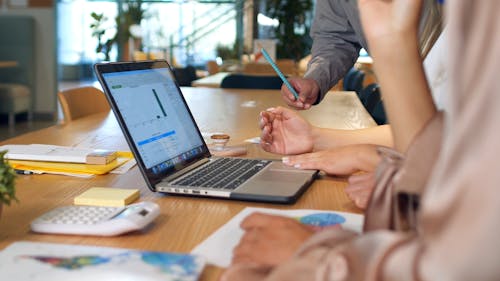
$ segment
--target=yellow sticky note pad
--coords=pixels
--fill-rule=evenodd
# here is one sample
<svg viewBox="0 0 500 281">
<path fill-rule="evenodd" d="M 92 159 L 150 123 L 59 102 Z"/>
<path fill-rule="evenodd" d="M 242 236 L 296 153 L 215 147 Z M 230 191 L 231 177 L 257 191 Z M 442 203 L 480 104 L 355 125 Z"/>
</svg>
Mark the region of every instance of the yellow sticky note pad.
<svg viewBox="0 0 500 281">
<path fill-rule="evenodd" d="M 129 189 L 111 188 L 93 187 L 84 192 L 78 196 L 74 198 L 74 204 L 77 205 L 107 206 L 124 206 L 134 201 L 139 197 L 140 193 L 138 189 Z"/>
</svg>

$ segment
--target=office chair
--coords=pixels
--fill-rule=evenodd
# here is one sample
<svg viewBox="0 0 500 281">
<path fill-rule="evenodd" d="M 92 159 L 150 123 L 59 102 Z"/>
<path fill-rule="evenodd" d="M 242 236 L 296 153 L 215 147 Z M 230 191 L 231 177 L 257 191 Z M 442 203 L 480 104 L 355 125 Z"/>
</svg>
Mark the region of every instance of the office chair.
<svg viewBox="0 0 500 281">
<path fill-rule="evenodd" d="M 206 70 L 207 70 L 209 75 L 213 75 L 219 72 L 219 66 L 216 61 L 212 60 L 208 60 L 206 64 Z"/>
<path fill-rule="evenodd" d="M 366 109 L 370 114 L 377 124 L 380 125 L 387 124 L 387 120 L 383 102 L 381 98 L 380 88 L 378 84 L 374 83 L 364 88 L 360 93 L 359 97 L 362 103 Z"/>
<path fill-rule="evenodd" d="M 353 67 L 346 74 L 343 79 L 343 90 L 346 91 L 355 91 L 358 95 L 358 97 L 363 89 L 364 72 L 360 70 Z"/>
<path fill-rule="evenodd" d="M 65 122 L 70 122 L 76 119 L 100 112 L 106 112 L 110 110 L 110 107 L 104 93 L 99 89 L 90 86 L 74 88 L 58 92 L 58 98 L 62 108 Z"/>
<path fill-rule="evenodd" d="M 193 66 L 188 66 L 183 68 L 175 67 L 173 69 L 173 73 L 177 82 L 179 86 L 191 86 L 191 82 L 197 79 L 196 70 Z"/>
<path fill-rule="evenodd" d="M 228 88 L 251 89 L 281 89 L 283 83 L 279 76 L 271 75 L 273 76 L 263 75 L 257 75 L 235 74 L 230 74 L 222 80 L 220 87 L 223 88 Z"/>
</svg>

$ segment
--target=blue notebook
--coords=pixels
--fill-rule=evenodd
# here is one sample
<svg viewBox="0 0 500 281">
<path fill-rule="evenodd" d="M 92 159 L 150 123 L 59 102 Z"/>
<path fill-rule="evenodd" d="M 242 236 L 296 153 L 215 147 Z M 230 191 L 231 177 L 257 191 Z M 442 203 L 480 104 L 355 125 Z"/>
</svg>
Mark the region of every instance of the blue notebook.
<svg viewBox="0 0 500 281">
<path fill-rule="evenodd" d="M 205 261 L 198 256 L 192 254 L 144 251 L 116 248 L 62 244 L 30 242 L 15 242 L 0 252 L 0 276 L 8 276 L 9 280 L 21 281 L 26 280 L 45 280 L 49 281 L 86 280 L 98 281 L 103 280 L 133 280 L 137 281 L 146 280 L 151 281 L 160 280 L 193 281 L 198 279 L 204 267 Z"/>
</svg>

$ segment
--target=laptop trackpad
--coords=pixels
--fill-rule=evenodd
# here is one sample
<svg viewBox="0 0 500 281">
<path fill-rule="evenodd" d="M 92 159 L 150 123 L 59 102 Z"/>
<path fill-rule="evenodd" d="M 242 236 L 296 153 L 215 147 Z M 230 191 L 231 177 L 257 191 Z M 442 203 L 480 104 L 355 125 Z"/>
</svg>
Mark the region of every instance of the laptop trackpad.
<svg viewBox="0 0 500 281">
<path fill-rule="evenodd" d="M 303 178 L 303 174 L 297 173 L 294 178 L 294 174 L 289 171 L 268 170 L 263 173 L 257 177 L 257 181 L 264 182 L 269 181 L 269 184 L 273 184 L 283 182 L 296 182 L 298 179 Z"/>
<path fill-rule="evenodd" d="M 258 194 L 277 196 L 291 196 L 297 193 L 300 188 L 310 182 L 312 176 L 311 173 L 304 173 L 297 169 L 297 173 L 281 170 L 269 169 L 248 182 L 236 190 L 237 193 Z"/>
</svg>

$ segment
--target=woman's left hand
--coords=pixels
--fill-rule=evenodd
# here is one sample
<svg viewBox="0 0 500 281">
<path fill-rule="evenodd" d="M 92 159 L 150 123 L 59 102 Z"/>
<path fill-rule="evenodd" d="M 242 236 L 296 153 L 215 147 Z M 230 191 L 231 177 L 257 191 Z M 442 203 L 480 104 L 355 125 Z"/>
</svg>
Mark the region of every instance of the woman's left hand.
<svg viewBox="0 0 500 281">
<path fill-rule="evenodd" d="M 351 145 L 310 153 L 308 153 L 292 156 L 283 157 L 283 164 L 302 169 L 306 169 L 319 170 L 323 171 L 329 175 L 349 175 L 359 171 L 363 171 L 368 172 L 373 171 L 380 160 L 380 157 L 376 150 L 377 145 L 365 144 L 359 144 L 355 145 Z"/>
</svg>

